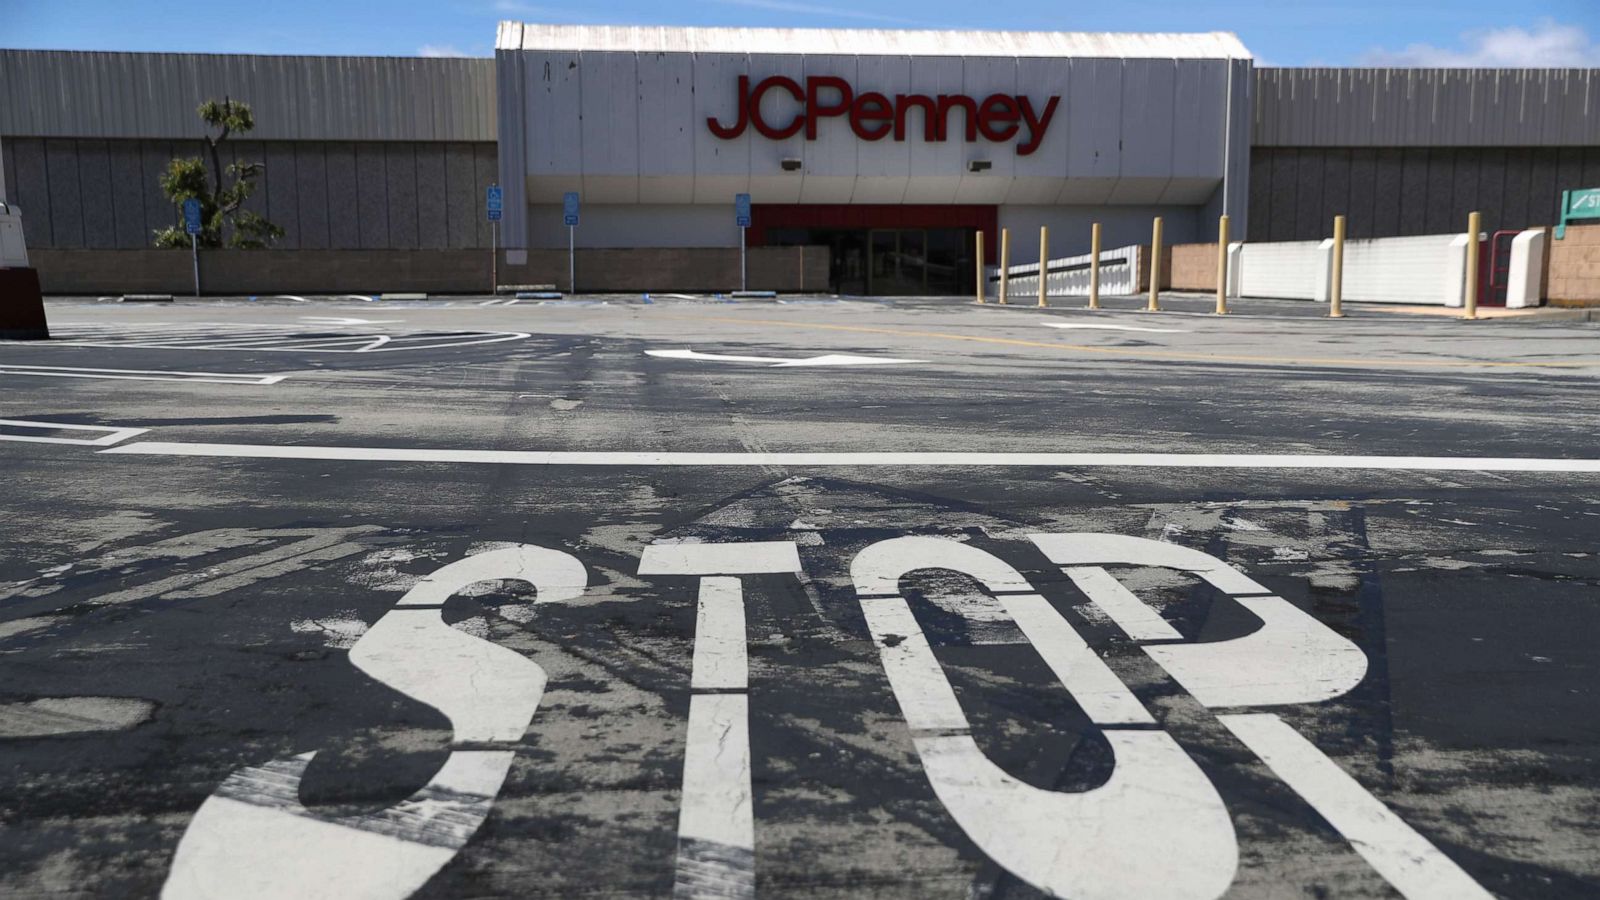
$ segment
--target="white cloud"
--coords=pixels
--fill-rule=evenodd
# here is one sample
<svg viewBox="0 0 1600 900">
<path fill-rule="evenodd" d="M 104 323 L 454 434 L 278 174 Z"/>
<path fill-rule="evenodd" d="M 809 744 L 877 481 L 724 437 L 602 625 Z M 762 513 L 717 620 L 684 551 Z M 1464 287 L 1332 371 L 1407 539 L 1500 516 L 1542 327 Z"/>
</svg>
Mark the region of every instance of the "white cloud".
<svg viewBox="0 0 1600 900">
<path fill-rule="evenodd" d="M 1361 58 L 1361 64 L 1376 66 L 1442 68 L 1503 68 L 1600 67 L 1600 47 L 1581 26 L 1560 24 L 1545 18 L 1529 30 L 1517 26 L 1468 32 L 1461 35 L 1462 47 L 1444 48 L 1422 43 L 1410 44 L 1398 52 L 1375 47 Z"/>
<path fill-rule="evenodd" d="M 453 45 L 446 45 L 426 44 L 418 48 L 418 55 L 427 58 L 454 58 L 469 57 L 473 55 Z"/>
</svg>

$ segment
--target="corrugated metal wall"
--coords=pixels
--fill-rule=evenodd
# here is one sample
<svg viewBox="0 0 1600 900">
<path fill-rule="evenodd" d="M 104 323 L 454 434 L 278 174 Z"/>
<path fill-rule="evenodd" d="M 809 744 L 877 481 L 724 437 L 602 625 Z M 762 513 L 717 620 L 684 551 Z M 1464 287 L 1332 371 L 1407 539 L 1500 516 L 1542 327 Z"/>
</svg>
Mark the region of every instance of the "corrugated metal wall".
<svg viewBox="0 0 1600 900">
<path fill-rule="evenodd" d="M 1256 70 L 1253 144 L 1257 147 L 1473 147 L 1600 146 L 1600 69 L 1499 69 L 1261 68 Z"/>
<path fill-rule="evenodd" d="M 1345 214 L 1352 239 L 1463 232 L 1469 212 L 1482 211 L 1486 230 L 1511 229 L 1554 224 L 1561 190 L 1600 186 L 1600 146 L 1488 148 L 1464 147 L 1352 148 L 1348 147 L 1256 147 L 1251 150 L 1249 241 L 1311 240 L 1330 236 L 1334 215 Z"/>
<path fill-rule="evenodd" d="M 237 160 L 266 163 L 266 171 L 247 206 L 285 228 L 287 235 L 276 246 L 287 249 L 433 249 L 489 247 L 490 233 L 483 209 L 485 188 L 496 179 L 496 145 L 484 142 L 409 142 L 251 141 L 224 143 L 224 166 Z M 8 197 L 23 211 L 27 241 L 31 247 L 63 249 L 125 249 L 150 247 L 152 230 L 179 222 L 177 210 L 161 195 L 157 179 L 171 157 L 199 155 L 202 146 L 196 141 L 6 138 L 3 173 Z"/>
<path fill-rule="evenodd" d="M 0 136 L 132 138 L 198 138 L 205 132 L 195 110 L 202 101 L 227 95 L 251 104 L 257 124 L 253 140 L 494 141 L 496 134 L 494 63 L 488 59 L 281 56 L 0 50 Z"/>
</svg>

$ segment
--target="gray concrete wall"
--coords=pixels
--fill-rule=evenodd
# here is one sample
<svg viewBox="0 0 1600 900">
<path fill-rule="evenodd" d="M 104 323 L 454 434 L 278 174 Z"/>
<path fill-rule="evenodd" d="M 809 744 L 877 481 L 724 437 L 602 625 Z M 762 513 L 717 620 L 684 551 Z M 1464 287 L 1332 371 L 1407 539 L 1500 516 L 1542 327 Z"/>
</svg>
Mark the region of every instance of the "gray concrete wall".
<svg viewBox="0 0 1600 900">
<path fill-rule="evenodd" d="M 490 247 L 490 228 L 484 214 L 484 191 L 496 178 L 496 145 L 491 142 L 238 141 L 224 143 L 223 166 L 235 161 L 263 162 L 267 167 L 248 206 L 287 230 L 280 249 L 458 249 Z M 28 246 L 43 249 L 136 249 L 150 246 L 153 230 L 181 221 L 178 210 L 162 196 L 157 180 L 171 157 L 203 155 L 203 145 L 196 141 L 83 139 L 79 138 L 6 138 L 3 164 L 7 198 L 22 209 Z"/>
<path fill-rule="evenodd" d="M 1330 236 L 1334 215 L 1346 214 L 1352 239 L 1463 232 L 1469 212 L 1481 211 L 1486 230 L 1515 229 L 1554 224 L 1562 190 L 1600 186 L 1600 147 L 1415 147 L 1399 148 L 1256 147 L 1251 150 L 1249 241 L 1311 240 Z"/>
<path fill-rule="evenodd" d="M 488 250 L 315 250 L 209 251 L 200 253 L 202 292 L 214 295 L 416 292 L 445 293 L 488 293 L 492 265 Z M 729 291 L 739 288 L 739 257 L 737 249 L 712 248 L 582 249 L 576 255 L 578 286 L 583 291 Z M 58 295 L 95 295 L 150 292 L 186 295 L 194 290 L 190 254 L 175 250 L 131 250 L 45 249 L 30 251 L 30 260 L 39 273 L 44 293 Z M 781 247 L 750 249 L 748 263 L 749 287 L 758 290 L 822 292 L 827 291 L 829 260 L 826 248 Z M 568 280 L 568 256 L 565 250 L 532 250 L 525 265 L 507 266 L 502 253 L 499 271 L 500 284 L 556 284 L 565 290 Z"/>
<path fill-rule="evenodd" d="M 1259 147 L 1592 147 L 1600 145 L 1600 68 L 1506 69 L 1368 68 L 1256 68 L 1252 143 Z"/>
</svg>

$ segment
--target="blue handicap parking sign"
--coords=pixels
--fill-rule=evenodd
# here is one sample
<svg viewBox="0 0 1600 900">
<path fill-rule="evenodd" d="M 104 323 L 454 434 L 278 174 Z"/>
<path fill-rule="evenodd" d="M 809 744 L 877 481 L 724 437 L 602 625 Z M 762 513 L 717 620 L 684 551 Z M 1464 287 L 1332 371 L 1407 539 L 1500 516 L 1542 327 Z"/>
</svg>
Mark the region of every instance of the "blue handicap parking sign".
<svg viewBox="0 0 1600 900">
<path fill-rule="evenodd" d="M 487 188 L 486 195 L 486 211 L 488 220 L 497 221 L 502 218 L 503 204 L 503 189 L 497 185 L 492 185 Z"/>
<path fill-rule="evenodd" d="M 201 202 L 195 198 L 188 198 L 183 203 L 183 211 L 186 234 L 197 235 L 202 232 L 201 215 Z"/>
<path fill-rule="evenodd" d="M 736 226 L 743 228 L 749 227 L 751 223 L 751 195 L 747 193 L 737 193 L 735 200 L 735 212 Z"/>
<path fill-rule="evenodd" d="M 576 226 L 579 222 L 580 199 L 578 192 L 566 192 L 563 201 L 564 221 L 567 226 Z"/>
</svg>

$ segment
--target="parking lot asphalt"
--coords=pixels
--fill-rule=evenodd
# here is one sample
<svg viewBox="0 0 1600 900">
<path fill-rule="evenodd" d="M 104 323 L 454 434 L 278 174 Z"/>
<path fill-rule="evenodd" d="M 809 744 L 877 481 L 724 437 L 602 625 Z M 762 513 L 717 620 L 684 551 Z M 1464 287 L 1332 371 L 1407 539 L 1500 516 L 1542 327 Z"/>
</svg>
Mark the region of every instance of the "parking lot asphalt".
<svg viewBox="0 0 1600 900">
<path fill-rule="evenodd" d="M 1337 323 L 1266 303 L 1210 318 L 1194 300 L 1167 314 L 821 298 L 734 302 L 688 297 L 366 302 L 346 299 L 50 303 L 51 342 L 0 342 L 0 893 L 7 896 L 452 897 L 1594 897 L 1600 885 L 1600 324 L 1558 321 L 1473 323 L 1361 311 Z"/>
</svg>

